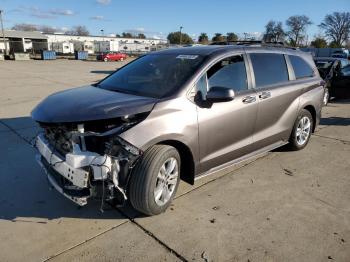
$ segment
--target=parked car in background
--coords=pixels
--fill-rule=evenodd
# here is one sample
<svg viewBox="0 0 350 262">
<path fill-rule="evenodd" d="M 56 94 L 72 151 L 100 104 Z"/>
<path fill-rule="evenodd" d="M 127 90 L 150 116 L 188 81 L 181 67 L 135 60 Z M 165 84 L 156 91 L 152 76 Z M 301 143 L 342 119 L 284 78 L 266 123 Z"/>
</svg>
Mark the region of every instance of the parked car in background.
<svg viewBox="0 0 350 262">
<path fill-rule="evenodd" d="M 120 204 L 128 199 L 134 208 L 147 215 L 155 215 L 165 211 L 172 202 L 181 179 L 191 184 L 198 178 L 206 176 L 234 164 L 287 144 L 291 150 L 301 150 L 306 146 L 320 119 L 324 92 L 324 82 L 321 78 L 310 54 L 292 49 L 245 43 L 240 45 L 190 47 L 164 50 L 145 55 L 124 66 L 97 84 L 56 93 L 43 100 L 32 112 L 32 118 L 39 123 L 44 132 L 37 136 L 38 161 L 46 171 L 49 181 L 61 194 L 80 205 L 85 205 L 89 199 L 95 198 Z"/>
<path fill-rule="evenodd" d="M 349 57 L 349 51 L 347 50 L 337 50 L 333 52 L 331 56 L 332 57 L 337 58 L 341 58 L 348 59 Z"/>
<path fill-rule="evenodd" d="M 122 61 L 126 59 L 127 57 L 127 55 L 123 53 L 117 52 L 109 52 L 107 53 L 103 53 L 97 56 L 97 60 L 101 60 L 106 62 L 109 61 Z"/>
<path fill-rule="evenodd" d="M 348 58 L 349 56 L 349 50 L 344 48 L 323 48 L 305 47 L 307 48 L 301 47 L 300 50 L 302 51 L 311 53 L 314 57 L 329 57 Z"/>
<path fill-rule="evenodd" d="M 326 90 L 324 99 L 324 103 L 326 106 L 330 98 L 350 98 L 350 62 L 348 59 L 331 57 L 321 57 L 317 58 L 314 58 L 316 65 L 321 76 L 326 82 Z"/>
</svg>

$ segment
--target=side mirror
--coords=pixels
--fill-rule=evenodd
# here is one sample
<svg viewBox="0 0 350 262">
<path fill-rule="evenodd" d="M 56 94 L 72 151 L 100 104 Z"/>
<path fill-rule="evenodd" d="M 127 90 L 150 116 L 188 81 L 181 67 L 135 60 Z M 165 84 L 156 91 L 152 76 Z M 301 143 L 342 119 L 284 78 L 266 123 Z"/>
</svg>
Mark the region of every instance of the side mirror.
<svg viewBox="0 0 350 262">
<path fill-rule="evenodd" d="M 226 102 L 231 101 L 234 99 L 235 95 L 234 91 L 231 89 L 226 88 L 224 87 L 214 86 L 207 92 L 206 99 L 209 102 L 215 103 L 220 102 Z"/>
</svg>

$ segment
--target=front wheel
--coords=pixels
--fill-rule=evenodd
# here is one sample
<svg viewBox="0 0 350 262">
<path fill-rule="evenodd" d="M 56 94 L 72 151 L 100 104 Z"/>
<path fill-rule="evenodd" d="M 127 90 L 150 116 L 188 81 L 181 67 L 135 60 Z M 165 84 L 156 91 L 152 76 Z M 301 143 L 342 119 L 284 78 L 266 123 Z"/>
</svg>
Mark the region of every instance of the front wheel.
<svg viewBox="0 0 350 262">
<path fill-rule="evenodd" d="M 136 165 L 131 175 L 131 178 L 129 186 L 129 196 L 132 206 L 137 210 L 147 215 L 156 215 L 164 212 L 171 203 L 176 193 L 180 179 L 180 157 L 178 151 L 173 147 L 166 145 L 155 145 L 145 152 L 141 159 Z"/>
<path fill-rule="evenodd" d="M 293 150 L 300 150 L 304 148 L 308 143 L 310 139 L 313 128 L 313 118 L 311 114 L 308 110 L 304 109 L 300 112 L 300 113 L 295 122 L 291 136 L 289 140 L 290 144 L 290 148 Z"/>
<path fill-rule="evenodd" d="M 108 58 L 104 58 L 104 62 L 108 62 Z"/>
</svg>

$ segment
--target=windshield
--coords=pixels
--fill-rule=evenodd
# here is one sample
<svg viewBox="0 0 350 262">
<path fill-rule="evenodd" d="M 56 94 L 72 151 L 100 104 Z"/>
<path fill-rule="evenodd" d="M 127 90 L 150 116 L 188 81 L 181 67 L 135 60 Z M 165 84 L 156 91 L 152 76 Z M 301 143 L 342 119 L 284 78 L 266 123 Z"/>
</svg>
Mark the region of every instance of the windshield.
<svg viewBox="0 0 350 262">
<path fill-rule="evenodd" d="M 203 60 L 203 56 L 195 55 L 153 54 L 155 55 L 150 54 L 142 57 L 127 65 L 116 72 L 98 84 L 99 87 L 105 89 L 113 91 L 143 96 L 159 98 L 164 97 L 179 89 L 201 64 Z"/>
</svg>

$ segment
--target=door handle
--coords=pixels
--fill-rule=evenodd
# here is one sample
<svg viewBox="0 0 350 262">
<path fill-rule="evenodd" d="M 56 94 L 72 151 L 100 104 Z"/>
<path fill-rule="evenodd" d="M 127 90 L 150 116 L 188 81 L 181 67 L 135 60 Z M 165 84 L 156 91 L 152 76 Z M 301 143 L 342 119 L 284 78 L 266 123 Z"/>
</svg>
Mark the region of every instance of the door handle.
<svg viewBox="0 0 350 262">
<path fill-rule="evenodd" d="M 271 97 L 271 93 L 266 91 L 262 92 L 260 95 L 259 93 L 259 98 L 261 99 L 265 99 Z"/>
<path fill-rule="evenodd" d="M 254 96 L 247 96 L 243 98 L 242 102 L 246 104 L 255 102 L 256 101 L 256 97 Z"/>
</svg>

